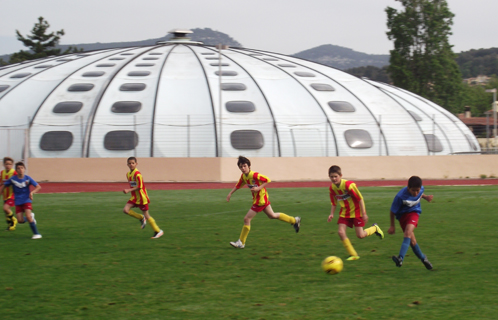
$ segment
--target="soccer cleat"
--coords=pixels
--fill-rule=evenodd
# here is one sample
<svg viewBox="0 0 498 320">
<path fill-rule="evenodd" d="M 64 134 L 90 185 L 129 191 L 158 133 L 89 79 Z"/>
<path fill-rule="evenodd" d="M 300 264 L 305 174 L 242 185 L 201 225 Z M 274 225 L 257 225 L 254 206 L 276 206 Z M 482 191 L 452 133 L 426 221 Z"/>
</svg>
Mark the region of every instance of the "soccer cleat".
<svg viewBox="0 0 498 320">
<path fill-rule="evenodd" d="M 32 239 L 41 239 L 42 237 L 42 235 L 38 234 L 34 234 L 32 237 Z"/>
<path fill-rule="evenodd" d="M 351 261 L 355 260 L 359 260 L 360 258 L 360 256 L 354 256 L 353 255 L 349 256 L 346 260 Z"/>
<path fill-rule="evenodd" d="M 140 220 L 141 225 L 141 229 L 144 229 L 147 223 L 147 220 L 144 215 L 143 219 Z"/>
<path fill-rule="evenodd" d="M 376 227 L 375 235 L 376 234 L 381 240 L 384 239 L 384 234 L 382 230 L 381 231 L 380 227 L 375 223 L 372 225 Z"/>
<path fill-rule="evenodd" d="M 392 259 L 395 263 L 397 267 L 401 267 L 403 263 L 403 259 L 399 256 L 392 256 Z"/>
<path fill-rule="evenodd" d="M 427 255 L 425 258 L 421 260 L 424 265 L 427 268 L 425 269 L 432 270 L 433 268 L 433 266 L 432 265 L 427 258 Z"/>
<path fill-rule="evenodd" d="M 151 239 L 155 239 L 159 238 L 164 234 L 163 230 L 158 231 L 160 232 L 155 232 L 154 236 L 152 237 L 151 238 Z"/>
<path fill-rule="evenodd" d="M 238 248 L 243 249 L 245 246 L 241 241 L 240 239 L 235 242 L 230 242 L 230 246 L 231 244 L 234 248 Z"/>
<path fill-rule="evenodd" d="M 300 229 L 301 217 L 295 217 L 296 222 L 297 223 L 293 224 L 294 230 L 295 228 L 296 233 L 298 233 Z"/>
</svg>

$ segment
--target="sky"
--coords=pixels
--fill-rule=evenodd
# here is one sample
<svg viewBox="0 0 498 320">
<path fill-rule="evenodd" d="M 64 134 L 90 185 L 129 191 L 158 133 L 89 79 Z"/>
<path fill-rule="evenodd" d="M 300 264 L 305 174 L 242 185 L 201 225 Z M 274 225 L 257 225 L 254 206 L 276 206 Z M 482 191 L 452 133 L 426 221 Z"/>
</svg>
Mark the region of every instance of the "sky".
<svg viewBox="0 0 498 320">
<path fill-rule="evenodd" d="M 210 28 L 227 34 L 247 48 L 264 50 L 285 54 L 292 54 L 326 44 L 333 44 L 369 54 L 388 54 L 393 45 L 386 35 L 386 7 L 402 8 L 399 1 L 391 0 L 245 0 L 183 0 L 179 1 L 147 0 L 0 0 L 0 54 L 9 54 L 25 48 L 15 37 L 15 31 L 19 30 L 24 35 L 29 34 L 39 16 L 43 16 L 50 24 L 49 32 L 64 29 L 65 33 L 60 43 L 65 44 L 135 41 L 161 37 L 176 28 Z M 498 37 L 495 33 L 498 13 L 498 0 L 447 0 L 450 10 L 455 14 L 450 41 L 456 53 L 473 49 L 498 47 Z"/>
</svg>

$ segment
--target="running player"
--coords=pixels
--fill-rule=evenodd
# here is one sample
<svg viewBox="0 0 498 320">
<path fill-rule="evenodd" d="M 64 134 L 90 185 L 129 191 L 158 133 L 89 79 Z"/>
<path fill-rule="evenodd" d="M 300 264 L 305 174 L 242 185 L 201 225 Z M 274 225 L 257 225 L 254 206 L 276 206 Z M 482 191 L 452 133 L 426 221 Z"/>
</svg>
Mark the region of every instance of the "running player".
<svg viewBox="0 0 498 320">
<path fill-rule="evenodd" d="M 17 224 L 17 220 L 12 211 L 11 212 L 11 207 L 15 206 L 13 189 L 11 185 L 3 190 L 3 210 L 5 214 L 8 227 L 7 228 L 8 231 L 14 231 Z M 14 160 L 9 157 L 3 157 L 3 163 L 4 169 L 0 173 L 1 178 L 0 183 L 1 186 L 6 181 L 16 174 L 16 172 L 13 168 L 14 164 Z"/>
<path fill-rule="evenodd" d="M 150 216 L 149 211 L 149 205 L 150 201 L 144 183 L 143 178 L 137 167 L 138 163 L 136 157 L 129 157 L 127 160 L 127 164 L 130 170 L 127 174 L 127 179 L 131 188 L 123 189 L 123 194 L 131 193 L 131 197 L 124 207 L 123 212 L 139 220 L 140 220 L 141 228 L 144 229 L 148 221 L 154 231 L 153 239 L 159 238 L 165 233 L 157 225 L 153 217 Z M 139 214 L 130 209 L 137 207 L 142 211 L 143 214 Z"/>
</svg>

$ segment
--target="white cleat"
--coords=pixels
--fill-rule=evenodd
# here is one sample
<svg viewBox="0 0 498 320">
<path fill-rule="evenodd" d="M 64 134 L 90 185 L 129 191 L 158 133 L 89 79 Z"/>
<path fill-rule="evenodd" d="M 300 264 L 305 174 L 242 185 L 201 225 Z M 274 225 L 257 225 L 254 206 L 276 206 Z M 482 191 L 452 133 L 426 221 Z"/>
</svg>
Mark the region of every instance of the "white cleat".
<svg viewBox="0 0 498 320">
<path fill-rule="evenodd" d="M 41 239 L 42 237 L 42 235 L 38 234 L 34 234 L 32 237 L 32 239 Z"/>
<path fill-rule="evenodd" d="M 242 249 L 246 246 L 241 242 L 240 238 L 238 241 L 234 242 L 230 242 L 230 245 L 236 248 L 238 248 Z"/>
<path fill-rule="evenodd" d="M 151 237 L 151 239 L 155 239 L 159 238 L 164 234 L 163 230 L 159 230 L 161 231 L 155 233 L 153 237 Z"/>
</svg>

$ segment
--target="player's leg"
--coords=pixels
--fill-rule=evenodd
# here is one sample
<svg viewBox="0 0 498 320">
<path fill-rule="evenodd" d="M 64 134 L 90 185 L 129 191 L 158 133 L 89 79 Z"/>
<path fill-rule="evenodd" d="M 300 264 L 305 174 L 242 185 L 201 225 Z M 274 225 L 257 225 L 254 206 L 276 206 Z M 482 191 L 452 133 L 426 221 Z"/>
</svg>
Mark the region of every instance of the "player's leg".
<svg viewBox="0 0 498 320">
<path fill-rule="evenodd" d="M 346 231 L 347 225 L 343 223 L 338 223 L 338 234 L 343 244 L 343 245 L 348 252 L 350 256 L 346 259 L 349 260 L 357 260 L 360 258 L 351 243 L 347 236 Z"/>
<path fill-rule="evenodd" d="M 144 216 L 135 212 L 132 210 L 131 209 L 137 205 L 133 203 L 129 201 L 128 201 L 123 209 L 123 212 L 128 215 L 137 219 L 141 221 L 141 223 L 144 218 Z"/>
<path fill-rule="evenodd" d="M 434 267 L 432 265 L 429 261 L 427 257 L 421 250 L 416 240 L 414 232 L 413 231 L 410 238 L 411 240 L 410 245 L 414 253 L 422 262 L 427 269 L 430 270 Z"/>
<path fill-rule="evenodd" d="M 300 217 L 293 217 L 280 212 L 275 213 L 272 208 L 270 204 L 262 211 L 271 219 L 278 219 L 278 220 L 286 222 L 292 225 L 296 231 L 297 232 L 299 232 L 300 227 L 301 219 Z"/>
<path fill-rule="evenodd" d="M 413 231 L 415 227 L 415 225 L 411 224 L 402 225 L 402 228 L 404 232 L 404 236 L 398 256 L 392 256 L 392 259 L 395 263 L 397 267 L 401 267 L 403 263 L 404 258 L 411 243 L 411 237 L 415 235 L 413 235 Z M 400 220 L 400 225 L 402 222 Z"/>
<path fill-rule="evenodd" d="M 149 214 L 148 210 L 144 210 L 146 211 L 142 211 L 144 218 L 150 225 L 153 228 L 154 232 L 154 236 L 151 238 L 155 239 L 161 237 L 164 233 L 158 226 L 156 223 L 154 218 Z"/>
<path fill-rule="evenodd" d="M 36 221 L 35 221 L 32 213 L 32 209 L 25 208 L 24 213 L 28 222 L 33 233 L 33 235 L 32 239 L 38 239 L 42 237 L 39 233 L 37 227 Z"/>
<path fill-rule="evenodd" d="M 5 214 L 6 218 L 6 221 L 8 225 L 7 230 L 10 231 L 14 231 L 16 227 L 17 223 L 17 220 L 15 216 L 11 209 L 11 201 L 13 200 L 6 200 L 8 201 L 4 201 L 3 210 Z"/>
<path fill-rule="evenodd" d="M 238 240 L 234 242 L 230 242 L 230 246 L 231 245 L 236 248 L 243 248 L 245 247 L 245 243 L 247 239 L 250 229 L 251 220 L 256 216 L 257 212 L 251 209 L 250 209 L 244 218 L 244 224 L 240 235 L 239 240 Z"/>
</svg>

